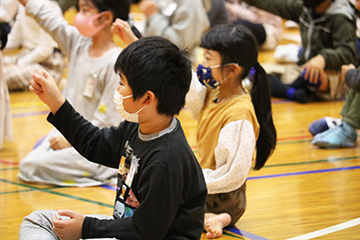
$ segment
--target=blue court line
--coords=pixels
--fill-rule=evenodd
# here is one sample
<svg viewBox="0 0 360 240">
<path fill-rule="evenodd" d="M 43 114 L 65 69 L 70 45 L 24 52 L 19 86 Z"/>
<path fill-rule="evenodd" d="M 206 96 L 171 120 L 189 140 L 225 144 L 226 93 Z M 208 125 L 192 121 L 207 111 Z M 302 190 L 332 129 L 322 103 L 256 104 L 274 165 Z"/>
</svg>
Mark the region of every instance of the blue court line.
<svg viewBox="0 0 360 240">
<path fill-rule="evenodd" d="M 352 157 L 334 158 L 323 159 L 311 161 L 296 162 L 290 163 L 284 163 L 278 164 L 266 165 L 262 168 L 276 167 L 287 166 L 299 165 L 310 164 L 320 163 L 329 162 L 342 161 L 351 160 L 360 159 L 360 156 L 350 156 Z"/>
<path fill-rule="evenodd" d="M 116 189 L 117 187 L 110 185 L 101 185 L 101 187 L 107 189 L 111 190 L 116 191 Z"/>
<path fill-rule="evenodd" d="M 246 179 L 250 180 L 261 179 L 270 178 L 281 177 L 290 176 L 301 175 L 317 173 L 330 172 L 338 171 L 349 170 L 360 169 L 360 166 L 354 166 L 350 167 L 345 167 L 339 168 L 325 169 L 319 170 L 305 171 L 289 173 L 280 174 L 276 174 L 260 176 L 249 177 Z"/>
<path fill-rule="evenodd" d="M 231 232 L 242 236 L 253 240 L 270 240 L 266 238 L 264 238 L 262 237 L 248 232 L 234 227 L 232 228 L 227 228 L 225 229 Z"/>
<path fill-rule="evenodd" d="M 247 180 L 252 180 L 269 178 L 282 177 L 290 176 L 301 175 L 317 173 L 329 172 L 340 171 L 349 170 L 360 169 L 360 166 L 353 166 L 351 167 L 345 167 L 339 168 L 325 169 L 319 170 L 305 171 L 289 173 L 278 174 L 266 175 L 260 176 L 248 177 Z M 116 187 L 109 185 L 101 185 L 101 187 L 107 189 L 111 190 L 116 191 Z"/>
</svg>

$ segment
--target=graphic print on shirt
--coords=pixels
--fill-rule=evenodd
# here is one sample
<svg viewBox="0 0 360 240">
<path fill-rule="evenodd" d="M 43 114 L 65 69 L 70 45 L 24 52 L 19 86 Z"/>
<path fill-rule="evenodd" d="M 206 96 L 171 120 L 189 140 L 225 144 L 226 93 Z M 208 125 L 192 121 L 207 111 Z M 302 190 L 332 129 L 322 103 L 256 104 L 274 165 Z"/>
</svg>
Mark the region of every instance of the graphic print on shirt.
<svg viewBox="0 0 360 240">
<path fill-rule="evenodd" d="M 125 156 L 121 156 L 119 167 L 118 179 L 117 188 L 117 194 L 114 209 L 114 218 L 120 218 L 131 217 L 136 207 L 138 207 L 140 204 L 133 192 L 131 186 L 138 169 L 140 159 L 133 154 L 133 150 L 127 141 L 125 144 Z"/>
</svg>

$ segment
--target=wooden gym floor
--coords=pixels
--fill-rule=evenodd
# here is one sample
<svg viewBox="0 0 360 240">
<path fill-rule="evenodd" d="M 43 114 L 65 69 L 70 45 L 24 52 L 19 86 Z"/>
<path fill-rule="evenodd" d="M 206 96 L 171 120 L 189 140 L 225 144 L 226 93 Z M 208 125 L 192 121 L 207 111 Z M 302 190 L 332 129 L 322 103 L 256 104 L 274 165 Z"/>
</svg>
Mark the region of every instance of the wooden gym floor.
<svg viewBox="0 0 360 240">
<path fill-rule="evenodd" d="M 244 215 L 238 222 L 235 228 L 227 229 L 221 239 L 252 239 L 256 240 L 269 239 L 277 240 L 284 239 L 300 240 L 305 239 L 360 239 L 360 148 L 331 150 L 319 149 L 311 144 L 311 136 L 307 129 L 313 120 L 326 116 L 338 117 L 344 102 L 340 101 L 311 103 L 305 105 L 278 99 L 273 99 L 272 103 L 274 119 L 278 134 L 278 141 L 276 150 L 263 169 L 251 172 L 247 182 L 247 209 Z M 18 239 L 18 230 L 23 218 L 34 210 L 45 209 L 69 209 L 86 214 L 94 213 L 111 215 L 115 193 L 114 186 L 105 186 L 82 188 L 27 184 L 16 179 L 19 163 L 33 147 L 52 127 L 46 120 L 48 108 L 38 100 L 36 96 L 28 91 L 21 93 L 11 93 L 11 107 L 14 131 L 14 142 L 6 142 L 0 152 L 0 240 Z M 179 117 L 189 142 L 195 152 L 197 151 L 196 138 L 196 123 L 185 108 Z M 272 61 L 272 52 L 261 52 L 260 62 Z"/>
</svg>

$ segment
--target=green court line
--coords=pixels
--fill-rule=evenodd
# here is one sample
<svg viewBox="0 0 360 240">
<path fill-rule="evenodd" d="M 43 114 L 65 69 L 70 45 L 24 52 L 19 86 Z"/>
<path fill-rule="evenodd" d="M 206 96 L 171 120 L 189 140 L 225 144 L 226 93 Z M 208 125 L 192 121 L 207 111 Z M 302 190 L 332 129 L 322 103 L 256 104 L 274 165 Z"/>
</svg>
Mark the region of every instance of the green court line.
<svg viewBox="0 0 360 240">
<path fill-rule="evenodd" d="M 0 171 L 14 170 L 18 170 L 20 168 L 17 167 L 13 167 L 15 168 L 8 168 L 0 169 Z"/>
<path fill-rule="evenodd" d="M 25 189 L 27 190 L 22 190 L 12 191 L 4 192 L 0 192 L 0 195 L 11 194 L 15 193 L 30 192 L 35 190 L 31 189 Z"/>
<path fill-rule="evenodd" d="M 232 237 L 245 240 L 245 238 L 241 236 L 237 235 L 234 234 L 229 231 L 226 231 L 226 229 L 223 233 L 223 235 L 231 236 Z"/>
<path fill-rule="evenodd" d="M 5 192 L 0 192 L 0 195 L 11 194 L 15 193 L 28 192 L 35 191 L 38 189 L 28 189 L 24 190 L 11 191 Z M 55 187 L 41 188 L 43 189 L 47 189 L 47 190 L 51 189 L 55 189 L 64 188 L 66 187 L 57 186 L 53 186 Z"/>
<path fill-rule="evenodd" d="M 28 188 L 32 190 L 35 190 L 44 192 L 52 194 L 57 195 L 64 197 L 68 197 L 69 198 L 86 202 L 95 204 L 106 207 L 113 208 L 113 205 L 92 200 L 84 198 L 71 195 L 57 192 L 47 188 L 40 188 L 20 183 L 7 180 L 3 179 L 0 179 L 2 182 L 16 185 Z"/>
<path fill-rule="evenodd" d="M 309 139 L 307 140 L 301 140 L 289 141 L 285 141 L 287 140 L 281 141 L 279 143 L 279 140 L 276 144 L 278 145 L 291 144 L 301 143 L 310 142 L 313 140 Z"/>
</svg>

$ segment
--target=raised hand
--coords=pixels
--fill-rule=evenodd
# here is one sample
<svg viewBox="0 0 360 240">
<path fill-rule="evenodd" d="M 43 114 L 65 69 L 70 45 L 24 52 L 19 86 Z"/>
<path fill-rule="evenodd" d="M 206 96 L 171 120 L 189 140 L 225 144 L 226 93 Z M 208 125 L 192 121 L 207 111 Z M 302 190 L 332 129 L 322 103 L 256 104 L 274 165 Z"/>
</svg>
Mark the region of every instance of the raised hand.
<svg viewBox="0 0 360 240">
<path fill-rule="evenodd" d="M 116 19 L 111 28 L 113 34 L 115 34 L 127 45 L 131 44 L 133 42 L 138 40 L 138 39 L 133 32 L 128 22 L 124 21 L 120 19 Z"/>
<path fill-rule="evenodd" d="M 29 89 L 33 92 L 39 97 L 41 101 L 48 105 L 53 114 L 55 114 L 60 107 L 62 106 L 65 101 L 65 99 L 62 95 L 55 81 L 51 75 L 44 70 L 40 70 L 33 74 Z"/>
</svg>

